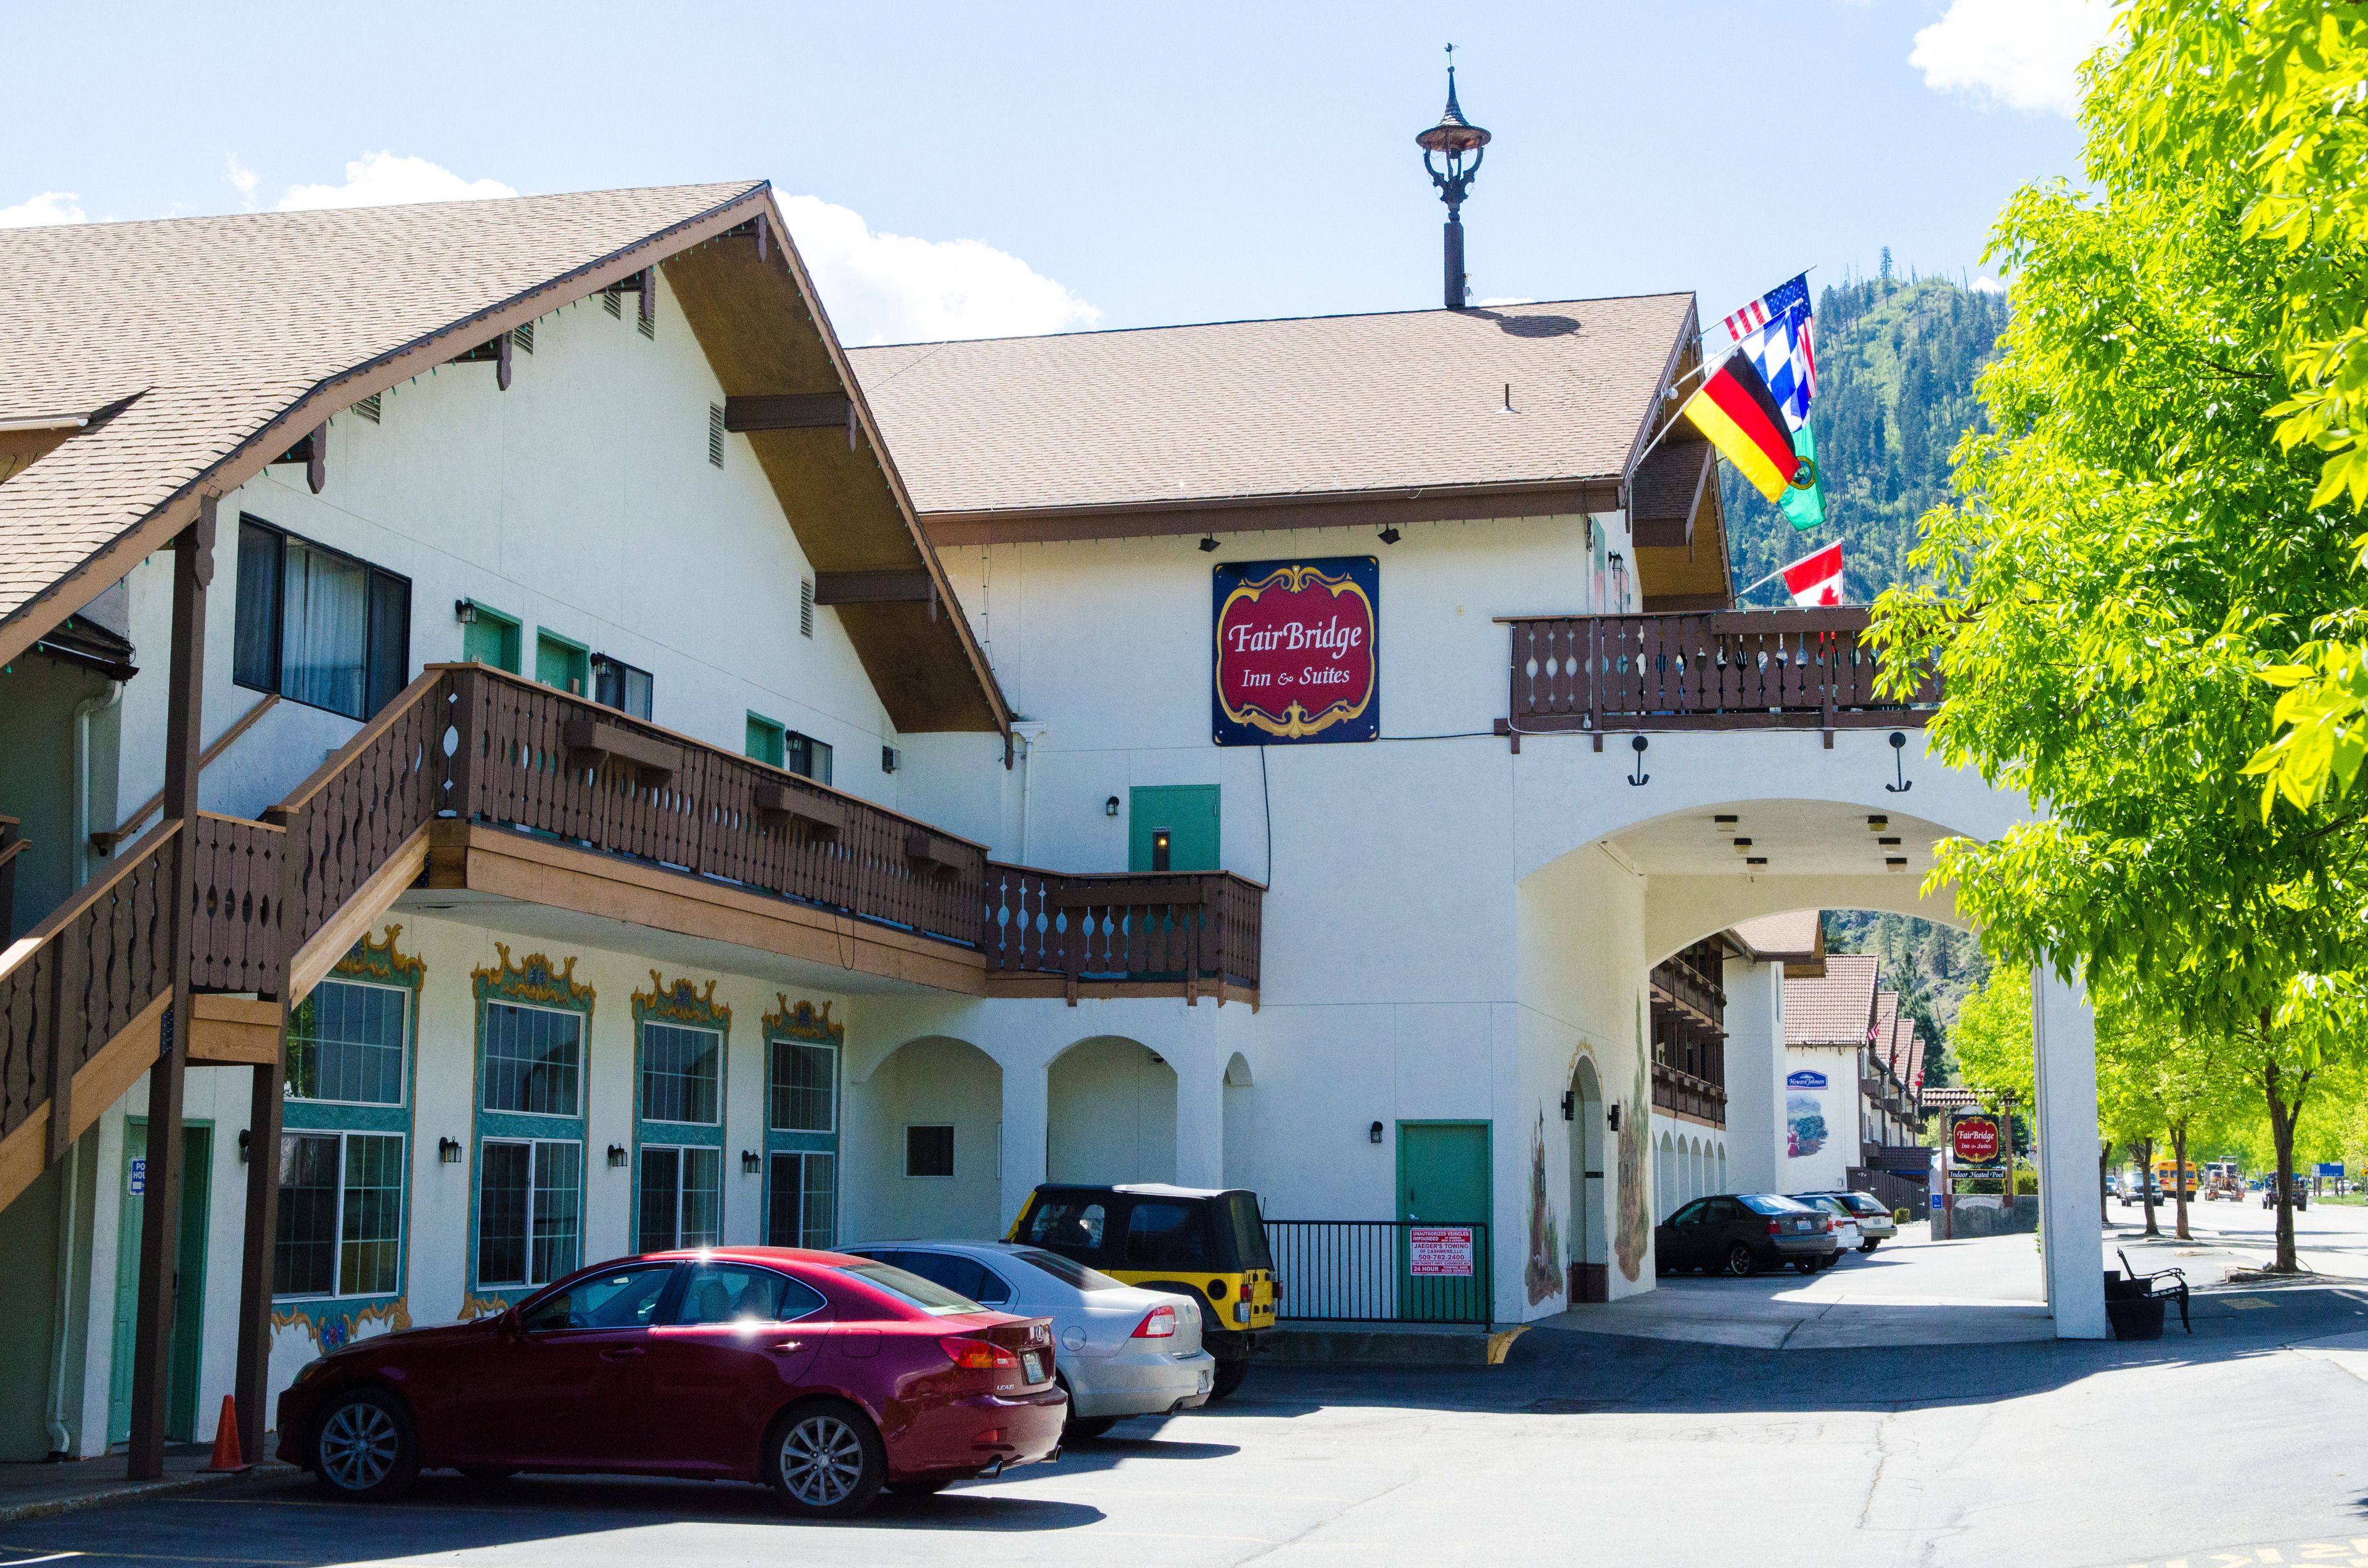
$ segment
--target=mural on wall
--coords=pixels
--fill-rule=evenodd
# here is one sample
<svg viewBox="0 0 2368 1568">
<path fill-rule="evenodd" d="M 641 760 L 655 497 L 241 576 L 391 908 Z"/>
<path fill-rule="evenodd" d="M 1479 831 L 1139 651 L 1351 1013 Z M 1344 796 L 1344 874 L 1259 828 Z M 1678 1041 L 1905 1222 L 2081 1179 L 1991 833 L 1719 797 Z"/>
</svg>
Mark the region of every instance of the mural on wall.
<svg viewBox="0 0 2368 1568">
<path fill-rule="evenodd" d="M 1543 1114 L 1540 1111 L 1534 1131 L 1527 1210 L 1528 1254 L 1525 1279 L 1529 1303 L 1537 1304 L 1560 1295 L 1564 1289 L 1561 1245 L 1557 1218 L 1547 1190 Z"/>
<path fill-rule="evenodd" d="M 359 1307 L 341 1306 L 334 1302 L 302 1301 L 273 1309 L 271 1325 L 276 1330 L 301 1329 L 313 1339 L 321 1355 L 330 1354 L 346 1346 L 371 1324 L 382 1324 L 386 1332 L 398 1332 L 414 1326 L 404 1297 Z"/>
<path fill-rule="evenodd" d="M 1814 1155 L 1826 1147 L 1828 1132 L 1820 1100 L 1813 1095 L 1793 1094 L 1787 1096 L 1787 1153 L 1790 1157 L 1800 1158 Z"/>
<path fill-rule="evenodd" d="M 1638 1280 L 1651 1236 L 1649 1195 L 1646 1188 L 1645 1149 L 1649 1129 L 1650 1095 L 1641 997 L 1637 1003 L 1635 1074 L 1632 1085 L 1632 1093 L 1619 1134 L 1617 1216 L 1614 1235 L 1615 1255 L 1623 1277 L 1632 1282 Z"/>
</svg>

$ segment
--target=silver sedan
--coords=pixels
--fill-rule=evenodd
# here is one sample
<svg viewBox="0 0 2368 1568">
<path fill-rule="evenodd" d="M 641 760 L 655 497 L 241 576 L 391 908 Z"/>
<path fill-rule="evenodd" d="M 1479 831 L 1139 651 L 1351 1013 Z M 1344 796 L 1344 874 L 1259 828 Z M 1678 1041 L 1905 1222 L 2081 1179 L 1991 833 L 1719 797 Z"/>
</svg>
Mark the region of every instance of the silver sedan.
<svg viewBox="0 0 2368 1568">
<path fill-rule="evenodd" d="M 1065 1441 L 1098 1437 L 1122 1418 L 1199 1407 L 1209 1400 L 1216 1361 L 1201 1346 L 1201 1309 L 1191 1297 L 1129 1286 L 1066 1257 L 1040 1248 L 1005 1243 L 928 1241 L 861 1244 L 834 1249 L 872 1258 L 922 1276 L 984 1305 L 1007 1312 L 1051 1318 L 1058 1343 L 1057 1375 L 1071 1398 Z"/>
</svg>

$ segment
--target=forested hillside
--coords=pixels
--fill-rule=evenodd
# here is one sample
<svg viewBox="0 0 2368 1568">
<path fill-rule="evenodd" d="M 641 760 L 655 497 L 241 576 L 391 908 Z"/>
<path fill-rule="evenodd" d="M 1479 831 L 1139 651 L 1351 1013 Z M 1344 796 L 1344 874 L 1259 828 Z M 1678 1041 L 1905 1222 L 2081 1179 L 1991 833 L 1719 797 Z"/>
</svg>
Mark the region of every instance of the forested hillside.
<svg viewBox="0 0 2368 1568">
<path fill-rule="evenodd" d="M 1954 1064 L 1945 1052 L 1948 1036 L 1964 996 L 1987 981 L 1990 967 L 1973 934 L 1896 914 L 1828 910 L 1823 915 L 1828 953 L 1874 953 L 1881 959 L 1881 985 L 1900 993 L 1902 1009 L 1922 1026 L 1928 1044 L 1926 1085 L 1932 1086 L 1955 1081 Z"/>
<path fill-rule="evenodd" d="M 1884 586 L 1908 579 L 1907 559 L 1921 515 L 1948 493 L 1951 452 L 1962 432 L 1982 417 L 1971 388 L 2008 319 L 2004 295 L 1974 291 L 1940 278 L 1904 282 L 1893 277 L 1887 250 L 1880 274 L 1825 289 L 1814 318 L 1819 388 L 1811 413 L 1826 499 L 1827 523 L 1821 529 L 1799 534 L 1728 465 L 1720 465 L 1736 585 L 1745 585 L 1838 537 L 1845 542 L 1848 602 L 1866 604 Z M 1753 605 L 1782 604 L 1781 585 L 1772 585 L 1748 597 Z"/>
</svg>

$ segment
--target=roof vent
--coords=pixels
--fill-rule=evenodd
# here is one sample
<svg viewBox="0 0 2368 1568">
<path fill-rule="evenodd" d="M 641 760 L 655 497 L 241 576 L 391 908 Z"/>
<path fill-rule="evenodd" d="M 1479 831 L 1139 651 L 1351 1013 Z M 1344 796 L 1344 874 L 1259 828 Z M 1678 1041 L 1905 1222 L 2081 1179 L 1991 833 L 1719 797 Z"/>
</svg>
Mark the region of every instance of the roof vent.
<svg viewBox="0 0 2368 1568">
<path fill-rule="evenodd" d="M 516 350 L 530 355 L 534 352 L 535 323 L 529 322 L 514 329 L 510 335 Z"/>
<path fill-rule="evenodd" d="M 374 392 L 359 400 L 351 405 L 352 411 L 359 417 L 374 424 L 381 423 L 381 393 Z"/>
<path fill-rule="evenodd" d="M 708 460 L 712 465 L 719 469 L 723 468 L 725 443 L 724 410 L 722 405 L 711 403 L 709 411 L 708 432 Z"/>
<path fill-rule="evenodd" d="M 799 623 L 801 634 L 811 639 L 814 633 L 815 585 L 811 577 L 801 579 Z"/>
<path fill-rule="evenodd" d="M 621 297 L 620 291 L 613 286 L 603 291 L 602 298 L 603 308 L 610 317 L 621 319 Z"/>
</svg>

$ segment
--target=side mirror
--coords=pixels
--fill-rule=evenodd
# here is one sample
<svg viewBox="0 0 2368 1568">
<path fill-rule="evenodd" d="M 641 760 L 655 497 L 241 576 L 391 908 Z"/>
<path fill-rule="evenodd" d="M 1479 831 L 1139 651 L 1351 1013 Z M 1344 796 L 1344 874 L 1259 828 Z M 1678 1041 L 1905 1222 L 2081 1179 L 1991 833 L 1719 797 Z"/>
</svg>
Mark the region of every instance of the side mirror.
<svg viewBox="0 0 2368 1568">
<path fill-rule="evenodd" d="M 517 1306 L 508 1307 L 496 1321 L 497 1331 L 503 1337 L 515 1339 L 522 1335 L 522 1320 Z"/>
</svg>

